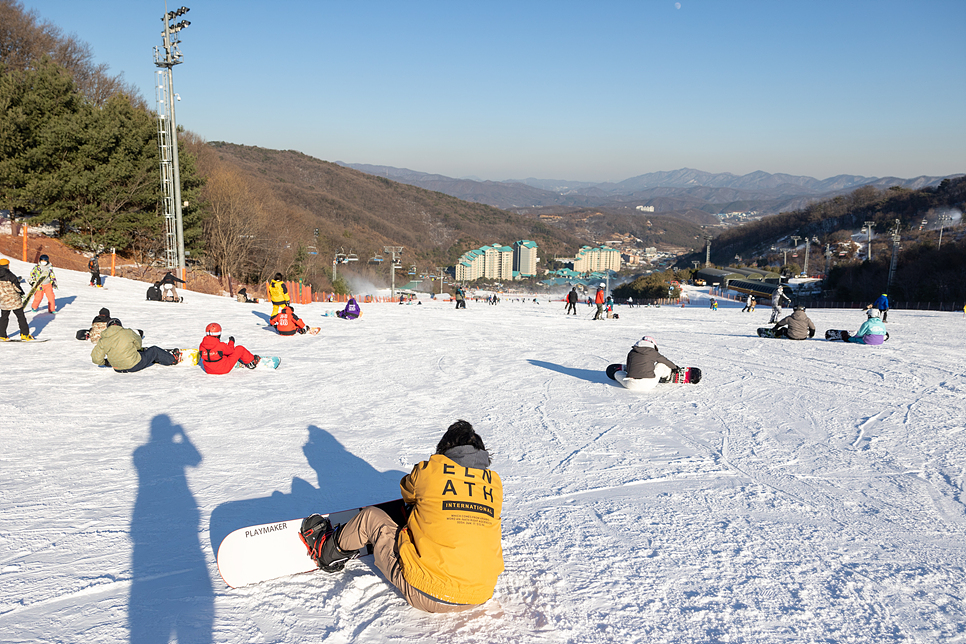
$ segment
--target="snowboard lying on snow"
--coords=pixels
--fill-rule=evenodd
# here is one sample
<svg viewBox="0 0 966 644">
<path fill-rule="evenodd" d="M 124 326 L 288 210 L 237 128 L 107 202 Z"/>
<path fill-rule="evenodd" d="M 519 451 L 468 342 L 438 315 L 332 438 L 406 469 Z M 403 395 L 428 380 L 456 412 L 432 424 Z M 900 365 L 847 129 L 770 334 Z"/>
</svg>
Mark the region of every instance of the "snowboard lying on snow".
<svg viewBox="0 0 966 644">
<path fill-rule="evenodd" d="M 694 367 L 685 367 L 673 371 L 669 379 L 662 379 L 660 383 L 689 384 L 696 384 L 701 380 L 702 374 L 701 369 Z M 607 376 L 612 380 L 616 380 L 615 374 L 619 371 L 624 371 L 624 364 L 611 364 L 606 369 Z"/>
<path fill-rule="evenodd" d="M 218 547 L 216 559 L 219 571 L 228 586 L 235 588 L 285 576 L 317 570 L 316 564 L 308 554 L 307 549 L 299 535 L 302 517 L 291 520 L 242 528 L 229 533 Z M 401 499 L 375 505 L 383 510 L 399 525 L 405 524 L 407 516 L 406 506 Z M 328 517 L 333 526 L 345 524 L 363 509 L 357 508 L 323 515 Z M 362 552 L 361 556 L 371 555 L 373 550 L 369 547 Z"/>
</svg>

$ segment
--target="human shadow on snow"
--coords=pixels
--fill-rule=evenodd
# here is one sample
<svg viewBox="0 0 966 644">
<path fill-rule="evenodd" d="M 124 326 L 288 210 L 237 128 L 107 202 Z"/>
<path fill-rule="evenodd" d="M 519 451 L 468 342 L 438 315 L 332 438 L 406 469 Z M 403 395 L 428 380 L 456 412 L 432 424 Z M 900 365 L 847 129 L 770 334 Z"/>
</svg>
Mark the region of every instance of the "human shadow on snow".
<svg viewBox="0 0 966 644">
<path fill-rule="evenodd" d="M 271 316 L 268 314 L 253 309 L 252 314 L 259 318 L 266 325 L 270 324 Z"/>
<path fill-rule="evenodd" d="M 532 359 L 527 359 L 530 364 L 587 381 L 604 384 L 609 384 L 611 381 L 607 378 L 606 373 L 602 370 L 595 370 L 566 367 L 552 363 L 544 361 Z"/>
<path fill-rule="evenodd" d="M 255 525 L 300 519 L 313 513 L 329 513 L 391 500 L 400 496 L 399 480 L 407 473 L 396 470 L 380 472 L 360 458 L 350 453 L 329 433 L 315 426 L 309 426 L 307 441 L 302 449 L 308 463 L 317 474 L 318 488 L 302 478 L 293 477 L 290 492 L 274 491 L 267 497 L 229 501 L 218 506 L 211 513 L 209 528 L 212 550 L 216 554 L 221 543 L 228 534 L 237 529 Z M 246 476 L 242 470 L 238 476 Z"/>
<path fill-rule="evenodd" d="M 138 492 L 133 511 L 130 534 L 133 542 L 132 579 L 128 608 L 128 619 L 131 644 L 165 644 L 170 641 L 205 644 L 211 642 L 214 613 L 213 588 L 199 536 L 200 511 L 187 483 L 186 468 L 199 466 L 203 458 L 180 426 L 174 425 L 168 416 L 163 414 L 152 418 L 149 441 L 134 450 L 133 461 L 138 473 Z"/>
</svg>

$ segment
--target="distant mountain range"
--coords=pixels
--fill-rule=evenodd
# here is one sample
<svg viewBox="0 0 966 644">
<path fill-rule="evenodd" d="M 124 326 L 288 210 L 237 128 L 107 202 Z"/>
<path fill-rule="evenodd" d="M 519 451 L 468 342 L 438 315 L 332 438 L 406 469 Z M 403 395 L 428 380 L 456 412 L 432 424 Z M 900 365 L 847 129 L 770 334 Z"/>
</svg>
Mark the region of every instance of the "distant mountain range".
<svg viewBox="0 0 966 644">
<path fill-rule="evenodd" d="M 938 185 L 943 179 L 963 176 L 959 174 L 944 177 L 922 176 L 911 179 L 866 177 L 854 175 L 840 175 L 823 180 L 802 176 L 756 172 L 741 176 L 728 173 L 711 173 L 685 168 L 673 171 L 647 173 L 616 183 L 600 183 L 529 178 L 520 180 L 492 181 L 454 178 L 388 166 L 335 162 L 340 165 L 392 180 L 439 192 L 465 200 L 489 205 L 503 209 L 519 211 L 535 208 L 626 208 L 639 205 L 654 207 L 655 213 L 672 214 L 698 210 L 711 214 L 722 212 L 757 210 L 766 215 L 800 208 L 812 201 L 850 192 L 862 186 L 871 185 L 880 189 L 896 186 L 912 189 Z"/>
</svg>

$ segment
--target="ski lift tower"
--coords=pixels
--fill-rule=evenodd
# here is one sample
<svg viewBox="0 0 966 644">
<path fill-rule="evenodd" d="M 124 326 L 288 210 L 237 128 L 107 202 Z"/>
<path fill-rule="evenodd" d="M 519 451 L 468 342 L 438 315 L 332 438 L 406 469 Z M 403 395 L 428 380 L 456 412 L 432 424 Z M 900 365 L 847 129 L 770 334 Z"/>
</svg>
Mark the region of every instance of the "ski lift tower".
<svg viewBox="0 0 966 644">
<path fill-rule="evenodd" d="M 395 299 L 395 271 L 402 266 L 398 263 L 399 256 L 400 258 L 405 247 L 397 246 L 384 246 L 384 253 L 389 254 L 391 258 L 390 273 L 391 271 L 391 299 Z"/>
<path fill-rule="evenodd" d="M 166 12 L 162 20 L 164 24 L 163 37 L 163 56 L 158 46 L 154 49 L 156 66 L 160 68 L 156 73 L 156 90 L 158 109 L 158 127 L 160 158 L 160 171 L 163 197 L 162 208 L 165 219 L 165 258 L 168 268 L 178 268 L 181 278 L 185 279 L 185 257 L 179 160 L 174 102 L 176 97 L 173 87 L 173 66 L 184 62 L 179 47 L 179 32 L 191 23 L 185 19 L 174 25 L 174 20 L 188 12 L 189 8 L 183 6 L 177 10 Z"/>
</svg>

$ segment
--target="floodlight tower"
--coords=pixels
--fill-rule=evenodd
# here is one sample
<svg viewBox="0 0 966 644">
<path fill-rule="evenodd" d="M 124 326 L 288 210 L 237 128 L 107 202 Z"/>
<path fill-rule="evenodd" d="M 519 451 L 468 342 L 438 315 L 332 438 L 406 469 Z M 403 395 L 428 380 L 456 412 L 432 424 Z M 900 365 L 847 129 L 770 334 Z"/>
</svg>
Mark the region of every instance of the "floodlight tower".
<svg viewBox="0 0 966 644">
<path fill-rule="evenodd" d="M 158 104 L 159 124 L 160 171 L 163 194 L 163 208 L 166 224 L 166 251 L 168 268 L 178 267 L 182 280 L 185 276 L 185 260 L 180 173 L 174 101 L 176 97 L 173 87 L 173 66 L 184 62 L 179 47 L 179 32 L 191 23 L 185 19 L 174 25 L 174 20 L 188 12 L 189 8 L 183 6 L 177 10 L 166 12 L 163 18 L 164 28 L 162 32 L 164 54 L 155 46 L 155 65 L 160 68 L 157 73 L 156 91 Z"/>
<path fill-rule="evenodd" d="M 943 214 L 938 217 L 940 228 L 939 238 L 937 246 L 937 252 L 941 247 L 943 233 L 943 230 L 945 223 L 951 220 L 951 216 Z"/>
</svg>

